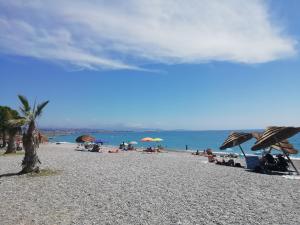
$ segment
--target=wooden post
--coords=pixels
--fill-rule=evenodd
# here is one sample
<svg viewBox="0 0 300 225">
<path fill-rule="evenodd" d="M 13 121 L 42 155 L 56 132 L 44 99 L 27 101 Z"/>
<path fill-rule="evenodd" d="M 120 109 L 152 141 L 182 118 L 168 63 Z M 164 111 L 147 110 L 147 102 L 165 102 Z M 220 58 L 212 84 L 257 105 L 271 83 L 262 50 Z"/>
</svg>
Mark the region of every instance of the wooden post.
<svg viewBox="0 0 300 225">
<path fill-rule="evenodd" d="M 298 176 L 299 175 L 300 175 L 299 171 L 297 169 L 290 158 L 286 152 L 281 146 L 280 142 L 278 142 L 279 147 L 281 148 L 284 154 L 288 159 L 291 164 L 295 170 Z"/>
</svg>

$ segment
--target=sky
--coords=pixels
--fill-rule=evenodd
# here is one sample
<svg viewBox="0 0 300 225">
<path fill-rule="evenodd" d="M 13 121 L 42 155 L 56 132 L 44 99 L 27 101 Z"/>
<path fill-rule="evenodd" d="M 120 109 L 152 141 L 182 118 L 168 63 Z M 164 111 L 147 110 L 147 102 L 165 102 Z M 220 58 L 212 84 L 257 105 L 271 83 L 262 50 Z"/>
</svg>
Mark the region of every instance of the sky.
<svg viewBox="0 0 300 225">
<path fill-rule="evenodd" d="M 203 130 L 234 129 L 255 129 L 273 125 L 283 125 L 300 126 L 300 90 L 300 64 L 299 51 L 300 29 L 300 2 L 296 0 L 186 0 L 133 0 L 123 1 L 85 0 L 16 0 L 12 1 L 0 0 L 0 105 L 6 105 L 17 109 L 20 105 L 17 94 L 25 95 L 31 102 L 51 100 L 39 122 L 39 127 L 68 128 L 137 129 L 144 128 Z"/>
</svg>

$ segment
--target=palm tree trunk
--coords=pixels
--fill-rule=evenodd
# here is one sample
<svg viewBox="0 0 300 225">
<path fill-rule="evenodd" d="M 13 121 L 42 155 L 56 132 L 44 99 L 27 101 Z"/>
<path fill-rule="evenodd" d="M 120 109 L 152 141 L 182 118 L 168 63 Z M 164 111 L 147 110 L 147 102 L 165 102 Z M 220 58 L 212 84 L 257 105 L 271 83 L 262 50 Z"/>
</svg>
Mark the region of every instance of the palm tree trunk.
<svg viewBox="0 0 300 225">
<path fill-rule="evenodd" d="M 36 147 L 34 143 L 34 140 L 33 133 L 35 129 L 35 125 L 34 121 L 31 121 L 29 125 L 29 127 L 27 131 L 23 136 L 23 146 L 25 151 L 25 155 L 22 164 L 23 168 L 21 172 L 19 173 L 23 174 L 21 173 L 39 172 L 39 168 L 38 164 L 40 163 L 38 156 L 37 157 Z"/>
<path fill-rule="evenodd" d="M 8 133 L 9 137 L 8 142 L 8 146 L 6 151 L 5 154 L 12 153 L 16 153 L 16 150 L 15 137 L 18 130 L 14 128 L 13 128 L 9 130 Z"/>
</svg>

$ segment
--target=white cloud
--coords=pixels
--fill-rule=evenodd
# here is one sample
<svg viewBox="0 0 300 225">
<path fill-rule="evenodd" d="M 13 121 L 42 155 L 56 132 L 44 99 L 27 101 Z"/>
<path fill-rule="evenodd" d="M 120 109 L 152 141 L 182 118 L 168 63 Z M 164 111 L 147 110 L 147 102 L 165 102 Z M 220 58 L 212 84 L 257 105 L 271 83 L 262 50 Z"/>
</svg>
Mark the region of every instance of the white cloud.
<svg viewBox="0 0 300 225">
<path fill-rule="evenodd" d="M 296 54 L 295 41 L 286 35 L 280 27 L 271 21 L 266 3 L 261 0 L 188 0 L 129 0 L 125 1 L 117 0 L 106 1 L 102 0 L 88 0 L 84 1 L 74 0 L 20 0 L 12 1 L 0 0 L 0 49 L 2 53 L 28 56 L 46 60 L 62 62 L 89 69 L 139 69 L 143 63 L 200 63 L 214 60 L 247 63 L 262 63 L 292 56 Z"/>
</svg>

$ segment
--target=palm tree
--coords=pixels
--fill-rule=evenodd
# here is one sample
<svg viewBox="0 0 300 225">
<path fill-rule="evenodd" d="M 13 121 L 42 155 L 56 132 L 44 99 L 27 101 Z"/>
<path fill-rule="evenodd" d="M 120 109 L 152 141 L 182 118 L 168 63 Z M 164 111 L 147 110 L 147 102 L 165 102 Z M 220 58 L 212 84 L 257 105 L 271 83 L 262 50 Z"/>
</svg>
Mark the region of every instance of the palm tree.
<svg viewBox="0 0 300 225">
<path fill-rule="evenodd" d="M 5 153 L 12 153 L 16 151 L 15 144 L 15 138 L 17 133 L 21 130 L 21 126 L 23 125 L 23 121 L 19 114 L 16 110 L 11 109 L 10 107 L 4 106 L 0 106 L 0 127 L 2 135 L 2 143 L 3 141 L 2 147 L 6 147 L 6 143 L 5 139 L 7 133 L 9 137 L 8 140 L 8 144 L 7 149 Z"/>
<path fill-rule="evenodd" d="M 2 145 L 1 148 L 7 147 L 6 146 L 6 139 L 7 129 L 7 125 L 8 117 L 7 119 L 8 114 L 7 112 L 9 109 L 9 107 L 5 106 L 0 106 L 0 129 L 2 141 Z"/>
<path fill-rule="evenodd" d="M 5 154 L 10 153 L 15 153 L 16 151 L 15 138 L 16 140 L 16 134 L 21 131 L 22 124 L 23 126 L 24 124 L 24 118 L 20 117 L 19 113 L 15 110 L 8 108 L 10 109 L 6 111 L 7 114 L 6 119 L 7 117 L 6 126 L 8 134 L 8 145 Z"/>
<path fill-rule="evenodd" d="M 36 146 L 34 138 L 34 133 L 36 130 L 36 119 L 41 116 L 42 112 L 44 108 L 49 102 L 50 101 L 46 101 L 41 103 L 36 106 L 36 104 L 35 103 L 32 109 L 26 97 L 22 96 L 23 95 L 18 95 L 19 100 L 20 100 L 22 105 L 21 105 L 20 109 L 24 117 L 26 128 L 25 132 L 23 134 L 23 146 L 25 151 L 25 155 L 23 160 L 22 163 L 22 171 L 19 173 L 22 173 L 39 172 L 39 168 L 38 163 L 39 165 L 40 161 L 37 155 L 36 148 Z"/>
</svg>

